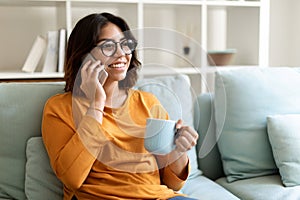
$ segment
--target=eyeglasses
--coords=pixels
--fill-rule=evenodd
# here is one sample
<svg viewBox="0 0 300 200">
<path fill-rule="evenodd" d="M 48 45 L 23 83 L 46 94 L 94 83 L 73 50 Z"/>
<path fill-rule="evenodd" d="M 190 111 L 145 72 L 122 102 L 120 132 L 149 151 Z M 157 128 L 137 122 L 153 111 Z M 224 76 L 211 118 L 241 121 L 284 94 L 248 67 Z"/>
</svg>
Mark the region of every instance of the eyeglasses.
<svg viewBox="0 0 300 200">
<path fill-rule="evenodd" d="M 135 49 L 137 45 L 137 41 L 136 41 L 132 39 L 125 39 L 119 42 L 117 42 L 113 40 L 108 39 L 104 41 L 106 42 L 96 46 L 99 48 L 100 48 L 103 54 L 108 57 L 112 57 L 116 52 L 118 47 L 117 44 L 119 43 L 121 48 L 123 52 L 127 55 L 131 54 Z"/>
</svg>

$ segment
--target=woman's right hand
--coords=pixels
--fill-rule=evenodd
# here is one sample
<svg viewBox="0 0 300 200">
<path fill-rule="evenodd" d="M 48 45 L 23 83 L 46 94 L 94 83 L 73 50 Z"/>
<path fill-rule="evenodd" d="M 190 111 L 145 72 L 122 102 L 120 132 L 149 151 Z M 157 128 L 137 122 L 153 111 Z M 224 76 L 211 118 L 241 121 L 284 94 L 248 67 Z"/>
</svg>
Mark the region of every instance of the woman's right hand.
<svg viewBox="0 0 300 200">
<path fill-rule="evenodd" d="M 99 73 L 103 67 L 101 66 L 100 65 L 100 61 L 96 61 L 94 62 L 90 60 L 84 64 L 81 70 L 81 83 L 80 88 L 86 96 L 90 103 L 90 107 L 98 108 L 99 109 L 103 110 L 105 104 L 106 96 L 105 90 L 99 81 L 98 78 Z"/>
</svg>

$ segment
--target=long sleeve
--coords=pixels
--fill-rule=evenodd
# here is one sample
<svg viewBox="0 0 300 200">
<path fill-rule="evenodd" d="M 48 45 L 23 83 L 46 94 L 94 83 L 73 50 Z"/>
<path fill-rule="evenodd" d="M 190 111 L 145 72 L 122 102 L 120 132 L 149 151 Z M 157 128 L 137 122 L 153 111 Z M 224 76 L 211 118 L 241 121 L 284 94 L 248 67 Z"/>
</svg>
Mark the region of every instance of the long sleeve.
<svg viewBox="0 0 300 200">
<path fill-rule="evenodd" d="M 92 134 L 101 131 L 101 128 L 97 121 L 91 117 L 85 115 L 82 119 L 76 131 L 72 118 L 72 114 L 71 97 L 65 95 L 63 96 L 57 96 L 48 100 L 45 106 L 44 111 L 42 125 L 42 132 L 43 140 L 49 156 L 52 167 L 58 178 L 71 190 L 78 189 L 82 184 L 88 175 L 99 151 L 99 147 L 103 141 L 100 134 Z"/>
</svg>

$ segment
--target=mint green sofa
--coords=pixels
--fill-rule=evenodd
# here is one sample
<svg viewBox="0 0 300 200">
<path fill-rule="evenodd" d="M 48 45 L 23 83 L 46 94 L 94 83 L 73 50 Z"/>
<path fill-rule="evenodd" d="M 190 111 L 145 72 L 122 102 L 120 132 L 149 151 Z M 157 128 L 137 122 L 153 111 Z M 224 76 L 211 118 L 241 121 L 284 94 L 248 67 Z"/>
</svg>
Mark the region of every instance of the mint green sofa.
<svg viewBox="0 0 300 200">
<path fill-rule="evenodd" d="M 44 147 L 41 136 L 41 123 L 43 107 L 48 98 L 54 94 L 63 92 L 64 83 L 58 82 L 46 82 L 44 83 L 0 83 L 0 109 L 1 107 L 0 117 L 0 199 L 14 199 L 21 200 L 25 199 L 34 200 L 51 200 L 62 199 L 62 183 L 55 176 L 49 164 L 49 160 Z M 171 119 L 183 118 L 186 124 L 194 125 L 193 112 L 193 98 L 188 77 L 183 75 L 160 77 L 154 79 L 140 80 L 136 88 L 152 92 L 159 98 L 170 114 Z M 239 199 L 223 187 L 212 180 L 202 175 L 202 171 L 198 170 L 197 153 L 194 147 L 189 153 L 192 169 L 187 182 L 180 192 L 183 192 L 197 199 L 208 200 L 222 199 L 225 200 L 234 200 Z"/>
<path fill-rule="evenodd" d="M 300 200 L 300 194 L 300 72 L 299 68 L 247 68 L 231 70 L 221 70 L 215 73 L 215 91 L 199 95 L 195 104 L 195 127 L 200 135 L 200 140 L 197 146 L 197 150 L 199 157 L 199 167 L 204 175 L 222 186 L 239 198 L 245 200 Z"/>
</svg>

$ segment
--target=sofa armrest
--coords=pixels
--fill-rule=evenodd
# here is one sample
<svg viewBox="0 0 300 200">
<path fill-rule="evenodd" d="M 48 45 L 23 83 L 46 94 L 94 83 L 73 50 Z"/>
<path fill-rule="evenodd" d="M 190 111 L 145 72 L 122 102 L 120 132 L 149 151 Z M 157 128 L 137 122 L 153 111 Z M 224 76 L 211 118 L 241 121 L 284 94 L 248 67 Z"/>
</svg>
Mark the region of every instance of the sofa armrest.
<svg viewBox="0 0 300 200">
<path fill-rule="evenodd" d="M 213 102 L 213 95 L 210 93 L 206 93 L 204 94 L 200 94 L 196 99 L 194 103 L 194 126 L 199 135 L 199 138 L 197 146 L 198 158 L 198 164 L 204 175 L 213 180 L 217 179 L 224 176 L 224 174 L 220 154 L 217 145 L 216 146 L 217 141 L 215 131 L 214 109 Z"/>
</svg>

